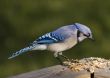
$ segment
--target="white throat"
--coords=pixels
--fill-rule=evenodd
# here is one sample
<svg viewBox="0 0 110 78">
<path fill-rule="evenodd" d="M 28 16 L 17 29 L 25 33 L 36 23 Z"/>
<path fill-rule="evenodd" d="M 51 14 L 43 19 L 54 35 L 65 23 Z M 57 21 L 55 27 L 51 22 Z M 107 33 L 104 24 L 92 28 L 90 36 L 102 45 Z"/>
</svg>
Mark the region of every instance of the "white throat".
<svg viewBox="0 0 110 78">
<path fill-rule="evenodd" d="M 80 37 L 78 37 L 78 41 L 80 42 L 87 38 L 88 37 L 82 36 Z"/>
</svg>

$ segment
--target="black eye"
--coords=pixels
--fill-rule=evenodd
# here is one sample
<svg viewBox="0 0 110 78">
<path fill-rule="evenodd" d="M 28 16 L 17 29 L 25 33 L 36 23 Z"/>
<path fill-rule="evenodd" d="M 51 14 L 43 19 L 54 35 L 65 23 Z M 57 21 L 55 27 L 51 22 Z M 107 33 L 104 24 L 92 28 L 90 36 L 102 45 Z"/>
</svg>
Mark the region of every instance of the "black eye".
<svg viewBox="0 0 110 78">
<path fill-rule="evenodd" d="M 84 34 L 82 35 L 86 36 L 88 35 Z"/>
<path fill-rule="evenodd" d="M 90 33 L 88 33 L 88 37 L 90 37 Z"/>
</svg>

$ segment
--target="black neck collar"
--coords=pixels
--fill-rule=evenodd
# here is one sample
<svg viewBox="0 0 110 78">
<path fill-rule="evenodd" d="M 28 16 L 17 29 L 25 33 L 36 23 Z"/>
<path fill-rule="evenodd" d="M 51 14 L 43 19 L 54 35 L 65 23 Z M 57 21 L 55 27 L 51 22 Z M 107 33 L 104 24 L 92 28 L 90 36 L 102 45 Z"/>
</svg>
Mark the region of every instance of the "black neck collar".
<svg viewBox="0 0 110 78">
<path fill-rule="evenodd" d="M 79 43 L 79 39 L 78 38 L 80 37 L 80 33 L 81 33 L 78 29 L 77 32 L 77 43 Z"/>
</svg>

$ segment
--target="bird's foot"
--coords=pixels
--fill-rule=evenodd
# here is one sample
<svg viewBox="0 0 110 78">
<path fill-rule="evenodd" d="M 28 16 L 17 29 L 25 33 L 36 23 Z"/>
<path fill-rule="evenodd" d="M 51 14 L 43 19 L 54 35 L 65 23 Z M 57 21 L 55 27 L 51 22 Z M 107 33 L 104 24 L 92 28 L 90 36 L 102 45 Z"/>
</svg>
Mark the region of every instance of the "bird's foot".
<svg viewBox="0 0 110 78">
<path fill-rule="evenodd" d="M 63 55 L 60 55 L 67 61 L 71 61 L 67 56 Z"/>
</svg>

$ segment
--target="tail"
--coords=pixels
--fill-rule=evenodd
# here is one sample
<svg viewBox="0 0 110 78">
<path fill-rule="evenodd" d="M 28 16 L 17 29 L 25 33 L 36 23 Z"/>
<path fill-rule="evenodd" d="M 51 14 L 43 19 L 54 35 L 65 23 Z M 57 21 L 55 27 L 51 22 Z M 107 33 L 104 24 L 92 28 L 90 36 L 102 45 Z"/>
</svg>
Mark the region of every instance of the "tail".
<svg viewBox="0 0 110 78">
<path fill-rule="evenodd" d="M 31 46 L 24 48 L 12 54 L 8 59 L 11 59 L 25 52 L 30 51 L 34 48 L 36 48 L 34 46 Z"/>
</svg>

